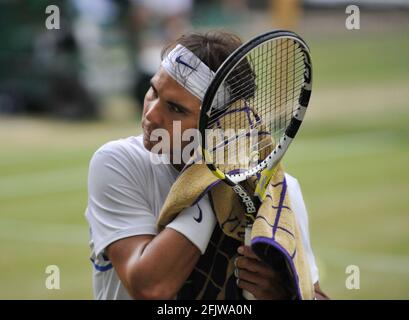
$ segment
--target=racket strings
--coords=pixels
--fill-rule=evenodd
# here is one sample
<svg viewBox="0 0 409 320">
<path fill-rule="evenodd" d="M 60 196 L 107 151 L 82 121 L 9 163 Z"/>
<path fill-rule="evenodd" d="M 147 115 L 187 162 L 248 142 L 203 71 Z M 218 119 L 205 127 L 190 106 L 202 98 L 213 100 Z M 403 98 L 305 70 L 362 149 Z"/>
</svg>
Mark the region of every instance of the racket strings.
<svg viewBox="0 0 409 320">
<path fill-rule="evenodd" d="M 220 160 L 220 152 L 227 150 L 231 153 L 229 154 L 238 155 L 234 159 L 237 163 L 243 164 L 243 159 L 247 159 L 248 153 L 255 150 L 259 153 L 261 158 L 264 159 L 267 155 L 261 153 L 263 150 L 269 148 L 269 153 L 271 153 L 272 149 L 276 144 L 271 137 L 269 132 L 265 131 L 259 131 L 255 138 L 252 139 L 257 142 L 255 144 L 250 141 L 248 145 L 246 141 L 240 140 L 245 137 L 248 138 L 252 131 L 244 131 L 246 132 L 237 135 L 235 132 L 233 136 L 227 136 L 223 139 L 224 138 L 217 140 L 220 142 L 210 151 L 214 152 L 219 153 L 218 158 Z M 267 142 L 266 136 L 270 137 Z M 230 156 L 229 160 L 232 158 Z M 260 148 L 260 144 L 262 147 Z"/>
<path fill-rule="evenodd" d="M 208 126 L 210 126 L 216 122 L 220 117 L 216 115 L 219 114 L 223 114 L 223 112 L 227 110 L 231 104 L 230 100 L 226 102 L 225 106 L 216 110 L 213 110 L 214 113 L 208 123 Z M 304 79 L 300 76 L 294 83 L 293 97 L 292 98 L 293 100 L 296 91 L 301 88 L 301 87 L 304 83 Z M 304 64 L 300 62 L 300 66 L 296 69 L 294 69 L 294 72 L 304 71 Z M 279 94 L 282 94 L 286 88 L 282 88 L 279 92 Z"/>
<path fill-rule="evenodd" d="M 254 88 L 254 83 L 248 83 L 254 80 L 254 74 L 248 70 L 248 66 L 247 68 L 242 65 L 240 65 L 236 67 L 236 71 L 241 68 L 243 70 L 235 72 L 234 77 L 240 79 L 240 84 L 234 84 L 234 92 L 233 96 L 230 92 L 230 97 L 224 106 L 215 106 L 218 110 L 222 110 L 228 107 L 230 103 L 239 98 L 243 98 L 249 90 Z M 270 68 L 274 62 L 275 56 L 271 56 L 270 59 L 264 58 L 266 59 L 260 59 L 258 63 L 263 64 L 267 64 L 264 70 L 268 70 L 269 66 Z M 229 86 L 224 86 L 224 91 L 217 94 L 223 96 L 229 96 Z M 300 70 L 304 68 L 304 64 L 303 61 L 298 61 L 298 65 L 295 68 L 300 67 Z M 301 49 L 297 47 L 294 49 L 290 51 L 294 53 L 301 53 Z M 251 61 L 255 59 L 249 57 L 247 58 Z M 288 62 L 286 61 L 281 61 L 281 63 Z"/>
<path fill-rule="evenodd" d="M 240 64 L 235 68 L 234 73 L 232 72 L 231 71 L 230 76 L 232 73 L 234 78 L 240 78 L 241 83 L 238 87 L 236 83 L 233 87 L 238 88 L 241 86 L 245 86 L 246 84 L 248 85 L 247 81 L 243 81 L 243 80 L 247 80 L 242 78 L 243 74 L 246 73 L 246 76 L 251 78 L 254 79 L 254 75 L 251 71 L 250 73 L 247 64 Z M 258 63 L 264 64 L 265 62 L 272 64 L 271 61 L 275 60 L 275 55 L 274 55 L 270 57 L 262 58 L 258 58 Z M 249 63 L 253 65 L 255 65 L 254 60 L 254 54 L 253 54 L 247 57 L 247 60 L 251 61 Z M 300 53 L 301 49 L 298 47 L 294 46 L 294 48 L 290 51 L 296 53 L 294 52 Z M 282 61 L 281 63 L 285 62 L 286 61 Z M 241 69 L 243 70 L 239 71 L 237 71 Z"/>
<path fill-rule="evenodd" d="M 293 116 L 293 112 L 298 106 L 298 97 L 305 80 L 303 76 L 305 68 L 303 53 L 298 43 L 287 39 L 280 39 L 273 41 L 269 41 L 256 48 L 240 61 L 224 80 L 224 92 L 219 94 L 226 99 L 214 99 L 210 113 L 207 129 L 225 129 L 243 130 L 239 134 L 235 133 L 227 136 L 220 133 L 208 139 L 218 140 L 215 145 L 209 144 L 207 150 L 217 158 L 217 162 L 222 161 L 224 162 L 215 164 L 224 172 L 242 171 L 255 166 L 267 157 L 278 143 L 278 139 L 282 136 Z M 236 162 L 229 163 L 229 157 L 229 153 L 235 155 Z M 251 134 L 254 130 L 259 133 L 250 139 Z"/>
<path fill-rule="evenodd" d="M 250 126 L 250 130 L 246 131 L 246 132 L 236 136 L 237 139 L 239 139 L 251 132 L 249 131 L 252 129 L 262 128 L 263 124 L 263 120 L 259 115 L 255 116 L 259 118 L 259 120 L 257 120 Z M 235 141 L 231 138 L 227 140 L 227 144 L 222 142 L 215 146 L 211 151 L 217 151 L 215 150 L 222 146 L 224 147 L 228 144 Z M 219 125 L 215 128 L 219 129 L 222 129 L 221 125 L 220 127 L 220 118 L 218 118 L 213 121 L 209 127 L 209 128 L 216 129 L 213 127 L 219 123 Z M 301 82 L 296 88 L 297 90 L 301 88 L 302 84 Z M 284 114 L 287 110 L 283 110 L 279 115 Z M 252 111 L 253 115 L 256 114 L 253 109 Z M 282 131 L 278 133 L 281 136 Z M 235 151 L 234 148 L 233 151 Z M 233 121 L 228 121 L 231 122 Z M 258 145 L 257 143 L 256 146 Z"/>
<path fill-rule="evenodd" d="M 208 123 L 209 126 L 216 122 L 219 118 L 218 114 L 222 114 L 231 105 L 232 101 L 237 100 L 240 96 L 233 96 L 221 107 L 217 105 L 217 113 L 214 109 L 215 114 L 211 118 Z M 299 85 L 303 85 L 304 79 L 302 75 L 304 70 L 304 63 L 300 58 L 296 63 L 293 72 L 298 74 L 299 76 L 294 83 L 294 89 L 299 89 Z M 276 88 L 275 95 L 282 96 L 284 92 L 288 88 Z M 237 94 L 243 93 L 248 85 L 240 85 L 235 87 L 242 87 L 241 90 L 237 91 Z M 246 75 L 247 78 L 243 78 L 244 84 L 252 76 Z M 273 64 L 270 62 L 265 69 L 267 70 Z M 264 104 L 263 98 L 260 104 Z M 265 75 L 261 78 L 266 78 Z M 295 50 L 293 50 L 293 51 L 295 55 Z M 262 64 L 265 61 L 261 61 Z M 297 90 L 293 90 L 294 93 Z M 244 72 L 242 71 L 240 75 Z M 226 93 L 221 93 L 224 94 Z"/>
<path fill-rule="evenodd" d="M 294 86 L 293 95 L 291 98 L 284 101 L 286 103 L 290 101 L 294 101 L 295 99 L 295 92 L 299 91 L 303 85 L 304 84 L 304 80 L 302 79 L 298 79 L 295 84 Z M 208 127 L 210 128 L 220 120 L 220 117 L 212 116 L 210 121 L 208 123 Z M 261 120 L 256 120 L 256 125 L 257 123 Z M 258 114 L 258 112 L 254 112 L 253 110 L 253 113 Z M 237 110 L 236 111 L 240 111 L 240 109 L 235 109 Z M 235 111 L 236 110 L 232 110 L 229 112 L 231 112 Z M 225 110 L 227 110 L 226 108 Z M 225 116 L 225 113 L 224 114 Z M 233 124 L 233 121 L 232 122 Z"/>
<path fill-rule="evenodd" d="M 247 136 L 252 133 L 248 131 L 241 134 L 237 135 L 231 137 L 226 140 L 224 140 L 217 145 L 211 150 L 212 152 L 216 151 L 221 148 L 225 148 L 227 144 L 226 145 L 226 141 L 228 143 L 239 141 L 242 138 L 247 137 Z M 251 146 L 252 148 L 257 147 L 263 143 L 263 140 L 262 142 L 258 142 L 255 144 L 251 144 Z M 269 133 L 267 132 L 258 132 L 258 136 L 263 135 L 269 135 Z M 261 149 L 257 148 L 258 151 L 260 151 L 264 148 Z M 234 144 L 232 146 L 234 147 L 238 144 Z M 274 145 L 272 142 L 270 145 Z M 232 151 L 236 151 L 234 148 Z"/>
</svg>

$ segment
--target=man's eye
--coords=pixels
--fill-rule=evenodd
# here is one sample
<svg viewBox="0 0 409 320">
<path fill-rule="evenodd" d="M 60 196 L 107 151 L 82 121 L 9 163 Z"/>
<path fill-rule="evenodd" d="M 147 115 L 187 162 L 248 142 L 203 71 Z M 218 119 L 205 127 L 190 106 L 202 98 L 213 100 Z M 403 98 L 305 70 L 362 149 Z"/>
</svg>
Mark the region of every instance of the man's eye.
<svg viewBox="0 0 409 320">
<path fill-rule="evenodd" d="M 184 111 L 180 108 L 177 106 L 172 104 L 168 104 L 168 106 L 169 110 L 170 110 L 177 113 L 184 113 Z"/>
</svg>

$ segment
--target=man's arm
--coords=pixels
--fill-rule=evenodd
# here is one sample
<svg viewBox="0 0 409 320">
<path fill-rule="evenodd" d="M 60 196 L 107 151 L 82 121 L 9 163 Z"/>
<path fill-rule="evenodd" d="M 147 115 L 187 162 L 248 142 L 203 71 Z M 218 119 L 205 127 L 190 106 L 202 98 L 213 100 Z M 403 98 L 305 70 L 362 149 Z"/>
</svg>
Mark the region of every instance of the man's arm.
<svg viewBox="0 0 409 320">
<path fill-rule="evenodd" d="M 170 228 L 166 228 L 156 236 L 148 235 L 143 235 L 130 237 L 119 240 L 111 244 L 107 248 L 107 254 L 113 265 L 121 281 L 127 289 L 130 295 L 135 299 L 173 299 L 176 295 L 194 268 L 200 256 L 200 250 L 190 241 L 178 232 Z"/>
</svg>

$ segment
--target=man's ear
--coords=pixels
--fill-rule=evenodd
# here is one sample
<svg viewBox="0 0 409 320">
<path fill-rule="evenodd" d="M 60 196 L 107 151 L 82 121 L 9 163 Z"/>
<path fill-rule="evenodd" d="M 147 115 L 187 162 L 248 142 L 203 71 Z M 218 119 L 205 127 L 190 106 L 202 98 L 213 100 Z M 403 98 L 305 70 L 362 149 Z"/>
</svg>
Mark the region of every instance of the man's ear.
<svg viewBox="0 0 409 320">
<path fill-rule="evenodd" d="M 330 300 L 330 298 L 324 293 L 320 287 L 318 280 L 314 285 L 315 296 L 316 300 Z"/>
</svg>

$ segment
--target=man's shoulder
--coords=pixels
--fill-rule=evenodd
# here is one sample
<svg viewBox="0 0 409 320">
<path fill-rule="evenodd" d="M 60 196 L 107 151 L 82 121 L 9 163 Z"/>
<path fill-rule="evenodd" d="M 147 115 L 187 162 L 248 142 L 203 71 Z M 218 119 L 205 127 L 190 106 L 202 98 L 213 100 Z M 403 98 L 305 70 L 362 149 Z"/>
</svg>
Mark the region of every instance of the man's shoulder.
<svg viewBox="0 0 409 320">
<path fill-rule="evenodd" d="M 131 136 L 129 137 L 110 141 L 104 144 L 99 148 L 95 152 L 93 156 L 93 160 L 97 158 L 108 162 L 112 160 L 116 162 L 122 163 L 126 162 L 138 164 L 145 163 L 149 161 L 149 152 L 144 147 L 143 142 L 141 136 Z"/>
<path fill-rule="evenodd" d="M 91 168 L 95 166 L 98 167 L 104 166 L 105 167 L 109 166 L 123 172 L 145 175 L 150 172 L 162 172 L 167 170 L 162 158 L 158 155 L 150 152 L 144 147 L 143 141 L 143 137 L 141 136 L 133 136 L 108 142 L 101 146 L 94 154 L 91 160 L 90 165 Z"/>
<path fill-rule="evenodd" d="M 130 136 L 130 137 L 113 140 L 106 143 L 99 147 L 95 153 L 95 154 L 104 153 L 117 154 L 132 153 L 130 154 L 136 153 L 144 155 L 148 155 L 148 151 L 144 148 L 142 138 L 141 136 Z"/>
<path fill-rule="evenodd" d="M 110 141 L 104 144 L 95 151 L 90 161 L 90 170 L 101 168 L 111 168 L 122 172 L 130 170 L 131 171 L 144 171 L 149 162 L 149 152 L 144 147 L 141 137 L 135 136 Z"/>
</svg>

